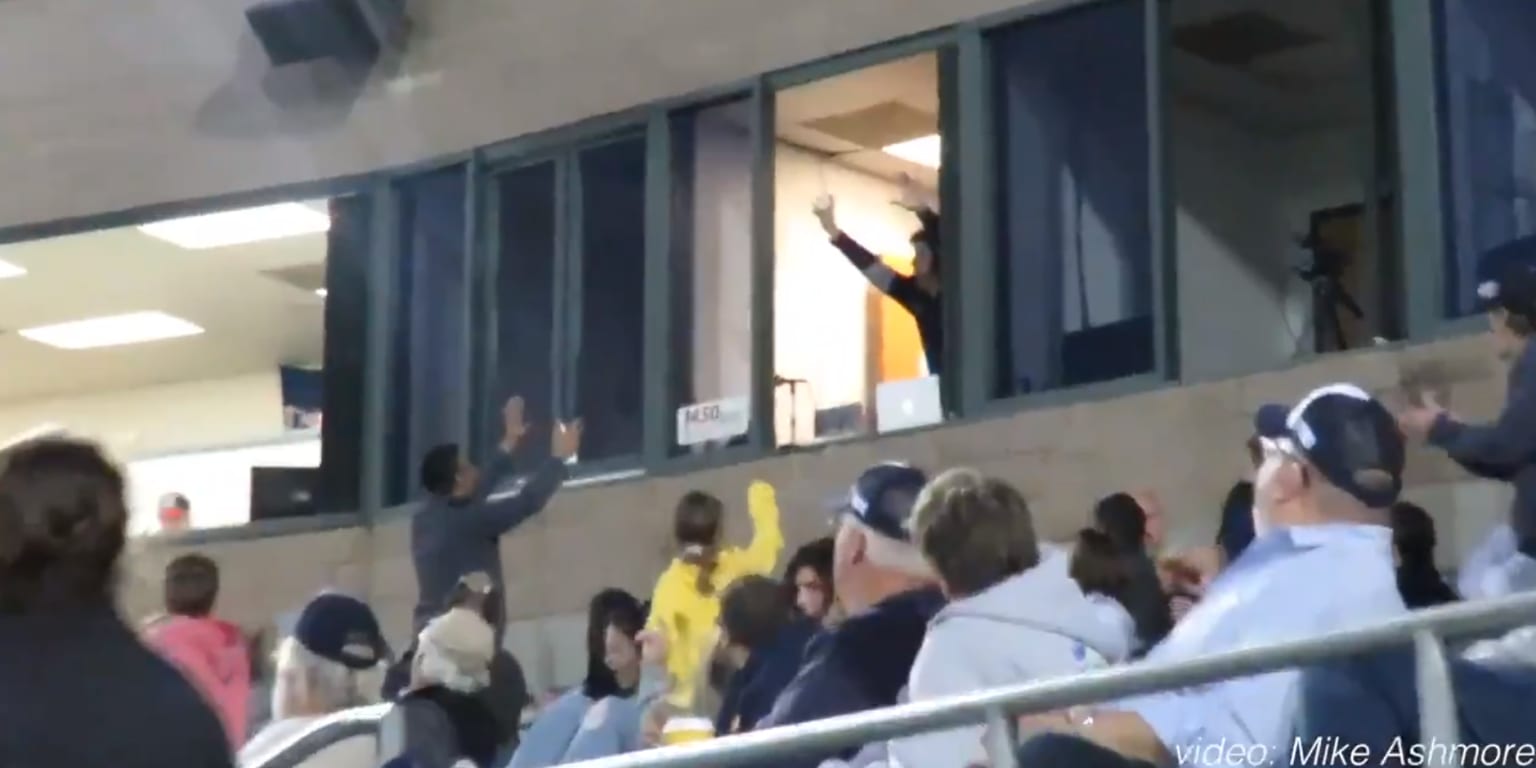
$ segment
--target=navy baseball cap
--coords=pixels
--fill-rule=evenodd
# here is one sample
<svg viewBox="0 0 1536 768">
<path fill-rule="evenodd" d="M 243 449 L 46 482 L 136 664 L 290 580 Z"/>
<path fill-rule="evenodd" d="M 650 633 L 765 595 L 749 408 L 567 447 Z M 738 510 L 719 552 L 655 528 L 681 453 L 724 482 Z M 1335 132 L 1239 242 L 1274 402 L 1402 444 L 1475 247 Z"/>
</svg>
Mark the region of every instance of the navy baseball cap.
<svg viewBox="0 0 1536 768">
<path fill-rule="evenodd" d="M 295 624 L 293 634 L 296 641 L 316 655 L 356 670 L 369 669 L 390 659 L 390 651 L 380 629 L 376 616 L 365 603 L 349 596 L 337 593 L 324 593 L 311 600 L 302 611 Z"/>
<path fill-rule="evenodd" d="M 1334 384 L 1315 389 L 1292 408 L 1274 404 L 1262 406 L 1255 416 L 1255 430 L 1261 439 L 1283 451 L 1306 460 L 1333 485 L 1374 509 L 1386 508 L 1396 501 L 1401 491 L 1406 449 L 1395 419 L 1383 404 L 1359 387 L 1351 384 Z"/>
<path fill-rule="evenodd" d="M 1477 295 L 1485 308 L 1501 307 L 1515 313 L 1525 315 L 1536 314 L 1536 236 L 1519 238 L 1490 249 L 1480 257 L 1477 266 Z"/>
<path fill-rule="evenodd" d="M 862 472 L 850 490 L 848 498 L 838 508 L 838 513 L 852 516 L 871 529 L 888 538 L 909 542 L 911 534 L 908 524 L 917 495 L 926 484 L 928 478 L 922 470 L 904 464 L 891 462 L 875 465 Z"/>
</svg>

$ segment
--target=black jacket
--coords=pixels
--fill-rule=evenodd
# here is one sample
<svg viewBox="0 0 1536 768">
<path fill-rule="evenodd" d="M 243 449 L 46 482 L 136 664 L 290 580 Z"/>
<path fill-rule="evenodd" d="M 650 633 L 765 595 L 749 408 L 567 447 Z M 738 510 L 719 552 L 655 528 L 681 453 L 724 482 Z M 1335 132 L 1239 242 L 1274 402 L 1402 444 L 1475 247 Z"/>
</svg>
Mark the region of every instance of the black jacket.
<svg viewBox="0 0 1536 768">
<path fill-rule="evenodd" d="M 406 757 L 415 768 L 451 768 L 460 758 L 467 758 L 480 768 L 492 768 L 498 755 L 500 740 L 496 718 L 480 696 L 456 692 L 439 686 L 432 686 L 407 693 L 395 704 L 380 727 L 380 763 Z"/>
<path fill-rule="evenodd" d="M 800 723 L 895 705 L 933 616 L 942 608 L 946 601 L 938 589 L 920 589 L 897 594 L 848 619 L 834 628 L 816 635 L 806 648 L 805 657 L 795 678 L 783 689 L 769 714 L 757 723 L 757 730 Z M 828 756 L 813 756 L 774 762 L 776 766 L 815 766 Z M 841 753 L 845 758 L 858 750 L 852 748 Z"/>
<path fill-rule="evenodd" d="M 930 374 L 938 375 L 942 368 L 944 343 L 942 294 L 929 293 L 918 286 L 914 278 L 896 273 L 865 247 L 845 234 L 841 234 L 831 242 L 876 288 L 901 305 L 912 315 L 924 347 L 925 357 Z M 937 245 L 940 220 L 937 213 L 928 208 L 918 213 L 922 228 L 922 235 L 934 252 L 935 260 L 939 255 Z"/>
<path fill-rule="evenodd" d="M 230 768 L 233 764 L 230 744 L 221 723 L 190 684 L 173 667 L 145 648 L 109 605 L 102 605 L 47 614 L 18 616 L 0 613 L 0 725 L 0 766 L 7 768 Z"/>
<path fill-rule="evenodd" d="M 752 652 L 746 664 L 730 677 L 716 721 L 716 734 L 725 734 L 751 731 L 770 711 L 781 693 L 798 673 L 807 645 L 819 629 L 813 621 L 801 619 L 783 627 L 772 640 Z"/>
<path fill-rule="evenodd" d="M 1446 415 L 1440 417 L 1429 431 L 1429 442 L 1445 450 L 1451 458 L 1473 473 L 1483 477 L 1511 481 L 1514 486 L 1514 499 L 1510 514 L 1511 525 L 1516 534 L 1521 552 L 1536 558 L 1536 344 L 1528 344 L 1509 372 L 1507 401 L 1499 416 L 1491 425 L 1472 425 L 1461 423 Z"/>
</svg>

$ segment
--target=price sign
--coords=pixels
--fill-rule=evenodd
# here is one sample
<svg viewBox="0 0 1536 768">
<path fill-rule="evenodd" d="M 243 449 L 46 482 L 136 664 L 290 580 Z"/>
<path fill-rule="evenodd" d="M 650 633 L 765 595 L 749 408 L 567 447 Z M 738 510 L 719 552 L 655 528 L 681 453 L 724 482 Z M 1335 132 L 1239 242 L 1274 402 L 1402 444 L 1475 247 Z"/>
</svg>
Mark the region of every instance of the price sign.
<svg viewBox="0 0 1536 768">
<path fill-rule="evenodd" d="M 737 397 L 685 405 L 677 411 L 677 441 L 679 446 L 691 446 L 711 442 L 727 440 L 747 434 L 750 422 L 750 403 L 748 398 Z"/>
</svg>

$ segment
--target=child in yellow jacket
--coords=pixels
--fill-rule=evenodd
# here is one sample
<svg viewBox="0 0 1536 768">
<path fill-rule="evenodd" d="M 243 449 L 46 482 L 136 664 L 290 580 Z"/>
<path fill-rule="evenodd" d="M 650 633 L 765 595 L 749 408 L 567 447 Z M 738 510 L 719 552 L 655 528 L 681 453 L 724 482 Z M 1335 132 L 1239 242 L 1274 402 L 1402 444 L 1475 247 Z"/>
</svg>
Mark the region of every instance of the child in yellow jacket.
<svg viewBox="0 0 1536 768">
<path fill-rule="evenodd" d="M 648 629 L 660 634 L 665 641 L 667 670 L 674 686 L 667 700 L 679 709 L 691 710 L 701 671 L 715 642 L 721 592 L 740 576 L 769 574 L 774 567 L 784 543 L 774 487 L 763 481 L 754 481 L 748 488 L 748 512 L 753 524 L 753 535 L 747 547 L 721 548 L 725 505 L 711 494 L 693 490 L 679 499 L 674 518 L 674 539 L 680 551 L 657 581 L 652 598 Z"/>
</svg>

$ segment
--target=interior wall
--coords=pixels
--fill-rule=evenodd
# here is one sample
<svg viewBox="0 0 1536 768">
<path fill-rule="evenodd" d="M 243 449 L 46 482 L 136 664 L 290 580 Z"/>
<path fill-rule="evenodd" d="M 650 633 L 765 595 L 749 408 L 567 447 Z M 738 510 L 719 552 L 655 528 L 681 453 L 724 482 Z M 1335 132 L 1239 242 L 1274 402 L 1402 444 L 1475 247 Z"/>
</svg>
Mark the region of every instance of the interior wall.
<svg viewBox="0 0 1536 768">
<path fill-rule="evenodd" d="M 839 227 L 879 256 L 911 254 L 910 235 L 919 226 L 911 214 L 892 204 L 900 191 L 889 181 L 824 160 L 819 156 L 781 143 L 776 153 L 775 232 L 775 372 L 782 377 L 807 380 L 792 401 L 786 386 L 776 394 L 776 428 L 781 442 L 788 442 L 792 412 L 796 427 L 794 442 L 806 442 L 814 439 L 815 410 L 863 402 L 865 394 L 868 333 L 867 296 L 870 287 L 865 277 L 832 246 L 813 213 L 814 202 L 822 193 L 835 196 Z"/>
<path fill-rule="evenodd" d="M 284 435 L 281 386 L 277 369 L 269 372 L 78 396 L 0 403 L 0 436 L 13 436 L 49 424 L 63 427 L 72 433 L 99 441 L 121 461 L 214 447 L 269 441 Z"/>
<path fill-rule="evenodd" d="M 1357 128 L 1349 126 L 1279 138 L 1249 131 L 1215 113 L 1178 104 L 1172 112 L 1173 193 L 1175 198 L 1182 372 L 1189 379 L 1214 379 L 1270 368 L 1312 349 L 1309 288 L 1292 270 L 1307 261 L 1294 237 L 1306 233 L 1312 211 L 1363 201 L 1361 141 Z"/>
</svg>

